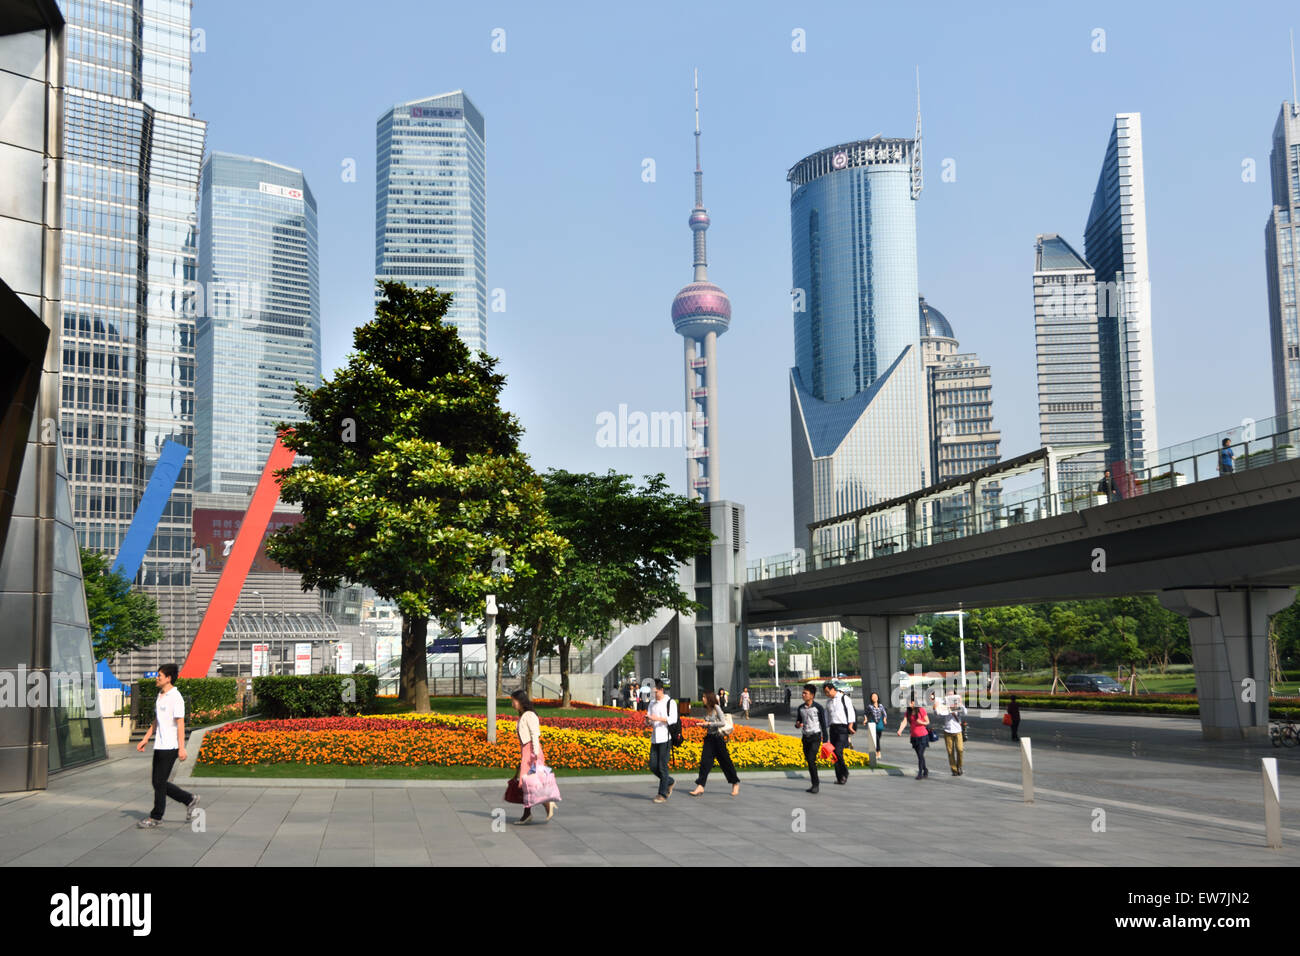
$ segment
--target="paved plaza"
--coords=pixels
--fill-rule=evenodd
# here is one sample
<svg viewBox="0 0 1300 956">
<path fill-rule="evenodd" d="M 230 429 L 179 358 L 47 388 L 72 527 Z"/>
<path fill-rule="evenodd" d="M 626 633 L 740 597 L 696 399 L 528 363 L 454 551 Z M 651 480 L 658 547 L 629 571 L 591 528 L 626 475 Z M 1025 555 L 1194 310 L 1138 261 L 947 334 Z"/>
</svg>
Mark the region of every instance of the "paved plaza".
<svg viewBox="0 0 1300 956">
<path fill-rule="evenodd" d="M 151 807 L 150 755 L 115 747 L 109 761 L 51 776 L 48 791 L 0 795 L 0 864 L 8 866 L 87 866 L 760 865 L 820 864 L 832 858 L 850 864 L 1280 866 L 1300 866 L 1300 752 L 1257 745 L 1206 743 L 1193 719 L 1030 714 L 1021 731 L 1034 739 L 1036 802 L 1027 806 L 1021 797 L 1019 749 L 993 721 L 973 722 L 964 776 L 950 776 L 941 743 L 928 750 L 931 778 L 917 782 L 911 748 L 892 734 L 885 738 L 885 760 L 900 765 L 895 771 L 855 771 L 847 786 L 834 786 L 832 771 L 823 772 L 821 794 L 806 794 L 807 775 L 742 773 L 741 795 L 733 799 L 716 769 L 704 798 L 687 797 L 694 773 L 681 773 L 669 803 L 655 806 L 653 777 L 559 778 L 564 800 L 551 824 L 504 825 L 521 810 L 501 801 L 506 770 L 499 781 L 238 781 L 189 778 L 193 756 L 173 779 L 202 796 L 205 830 L 194 833 L 178 803 L 170 802 L 162 828 L 140 831 L 134 824 Z M 1285 849 L 1265 848 L 1260 756 L 1279 758 Z"/>
</svg>

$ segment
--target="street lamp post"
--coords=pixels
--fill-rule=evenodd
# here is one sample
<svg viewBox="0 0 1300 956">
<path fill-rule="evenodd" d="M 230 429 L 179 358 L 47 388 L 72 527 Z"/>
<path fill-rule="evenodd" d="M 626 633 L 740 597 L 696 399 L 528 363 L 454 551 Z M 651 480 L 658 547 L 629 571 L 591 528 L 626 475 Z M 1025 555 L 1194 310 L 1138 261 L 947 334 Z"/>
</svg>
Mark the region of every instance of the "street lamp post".
<svg viewBox="0 0 1300 956">
<path fill-rule="evenodd" d="M 487 704 L 487 739 L 489 743 L 496 743 L 496 695 L 495 691 L 496 651 L 496 623 L 497 607 L 494 593 L 486 596 L 485 616 L 486 620 L 486 654 L 485 669 L 487 684 L 486 690 Z"/>
<path fill-rule="evenodd" d="M 259 597 L 262 608 L 262 620 L 265 624 L 266 616 L 266 609 L 264 597 L 256 590 L 251 590 L 251 594 Z M 237 672 L 240 668 L 240 659 L 242 656 L 242 634 L 239 638 L 239 647 L 237 650 Z M 250 680 L 253 675 L 252 672 L 253 668 L 252 657 L 252 643 L 250 640 Z"/>
</svg>

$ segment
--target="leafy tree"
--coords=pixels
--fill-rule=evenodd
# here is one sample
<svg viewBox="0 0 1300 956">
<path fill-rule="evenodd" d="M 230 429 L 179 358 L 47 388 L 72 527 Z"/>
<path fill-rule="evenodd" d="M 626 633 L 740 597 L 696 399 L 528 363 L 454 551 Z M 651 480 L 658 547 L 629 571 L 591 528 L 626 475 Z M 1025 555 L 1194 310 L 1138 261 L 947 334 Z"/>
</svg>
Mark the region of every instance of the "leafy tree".
<svg viewBox="0 0 1300 956">
<path fill-rule="evenodd" d="M 699 504 L 668 491 L 663 474 L 647 478 L 644 488 L 637 488 L 631 478 L 611 471 L 605 475 L 579 474 L 554 469 L 542 476 L 545 506 L 556 532 L 568 540 L 562 576 L 520 587 L 509 596 L 516 620 L 531 622 L 534 641 L 553 640 L 560 659 L 562 705 L 570 703 L 569 665 L 570 651 L 589 639 L 607 637 L 616 621 L 628 626 L 646 621 L 662 607 L 681 612 L 699 608 L 681 590 L 678 580 L 679 564 L 708 548 L 714 537 L 702 521 Z"/>
<path fill-rule="evenodd" d="M 120 654 L 157 643 L 164 638 L 156 602 L 150 595 L 132 589 L 130 581 L 120 573 L 111 573 L 111 562 L 107 556 L 82 548 L 80 554 L 89 618 L 89 628 L 96 661 L 110 660 Z"/>
<path fill-rule="evenodd" d="M 992 655 L 989 665 L 995 684 L 1001 669 L 1000 661 L 1002 653 L 1031 637 L 1037 626 L 1035 615 L 1025 606 L 1016 605 L 1007 607 L 974 609 L 969 613 L 968 620 L 979 640 L 989 645 Z"/>
<path fill-rule="evenodd" d="M 303 459 L 280 473 L 281 499 L 302 504 L 303 520 L 273 535 L 266 550 L 274 560 L 301 573 L 304 589 L 337 588 L 344 579 L 366 585 L 395 602 L 403 615 L 400 695 L 418 712 L 429 711 L 426 659 L 427 620 L 433 615 L 448 624 L 458 615 L 476 619 L 483 613 L 485 596 L 540 573 L 554 575 L 564 542 L 548 525 L 541 482 L 518 450 L 521 425 L 498 404 L 505 377 L 495 373 L 495 360 L 483 353 L 473 358 L 452 325 L 444 322 L 451 295 L 385 282 L 374 319 L 356 330 L 348 365 L 315 391 L 298 384 L 295 397 L 305 417 L 283 439 Z"/>
</svg>

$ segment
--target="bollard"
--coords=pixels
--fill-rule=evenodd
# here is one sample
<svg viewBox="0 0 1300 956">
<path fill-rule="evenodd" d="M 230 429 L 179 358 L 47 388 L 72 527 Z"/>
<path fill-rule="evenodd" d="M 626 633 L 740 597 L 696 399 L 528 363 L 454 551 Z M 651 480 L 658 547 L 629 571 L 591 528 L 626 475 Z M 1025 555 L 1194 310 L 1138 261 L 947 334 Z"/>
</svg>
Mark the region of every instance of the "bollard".
<svg viewBox="0 0 1300 956">
<path fill-rule="evenodd" d="M 769 713 L 768 716 L 769 721 L 769 725 L 771 732 L 775 734 L 776 732 L 775 718 L 773 713 Z"/>
<path fill-rule="evenodd" d="M 1034 795 L 1033 772 L 1031 742 L 1030 738 L 1020 737 L 1022 762 L 1022 783 L 1024 794 L 1024 802 L 1028 804 L 1034 803 Z"/>
<path fill-rule="evenodd" d="M 869 768 L 876 769 L 878 765 L 876 754 L 878 746 L 875 724 L 870 722 L 865 725 L 868 734 L 869 746 L 868 758 L 869 762 Z"/>
<path fill-rule="evenodd" d="M 1277 759 L 1271 757 L 1261 759 L 1264 790 L 1265 820 L 1267 847 L 1274 849 L 1282 849 L 1282 841 L 1279 784 L 1277 768 Z"/>
</svg>

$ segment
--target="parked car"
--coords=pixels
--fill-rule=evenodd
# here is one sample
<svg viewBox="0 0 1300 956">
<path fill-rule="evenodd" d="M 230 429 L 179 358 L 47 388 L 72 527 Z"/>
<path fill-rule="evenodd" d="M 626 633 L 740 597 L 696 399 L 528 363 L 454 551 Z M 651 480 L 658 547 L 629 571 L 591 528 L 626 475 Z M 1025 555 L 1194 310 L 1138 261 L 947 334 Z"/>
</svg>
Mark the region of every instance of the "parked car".
<svg viewBox="0 0 1300 956">
<path fill-rule="evenodd" d="M 1065 682 L 1067 692 L 1073 692 L 1119 694 L 1124 693 L 1124 687 L 1113 678 L 1107 675 L 1089 674 L 1068 675 Z"/>
</svg>

